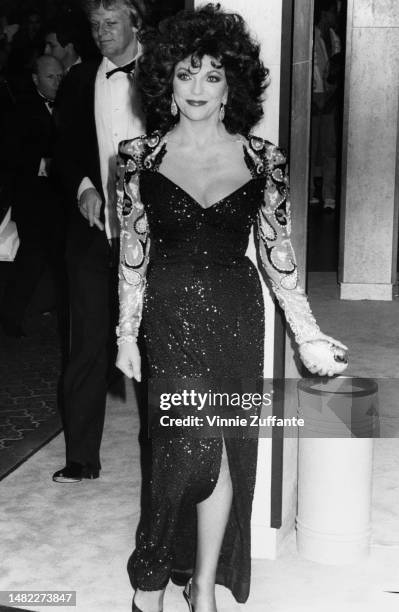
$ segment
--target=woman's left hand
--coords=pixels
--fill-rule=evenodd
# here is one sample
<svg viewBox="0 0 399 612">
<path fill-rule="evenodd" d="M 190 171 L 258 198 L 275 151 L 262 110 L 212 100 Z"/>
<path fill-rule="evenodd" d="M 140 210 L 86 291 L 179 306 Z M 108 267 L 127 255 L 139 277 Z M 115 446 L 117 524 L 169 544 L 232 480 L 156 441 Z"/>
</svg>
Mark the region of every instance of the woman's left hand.
<svg viewBox="0 0 399 612">
<path fill-rule="evenodd" d="M 331 377 L 342 373 L 348 367 L 347 352 L 347 347 L 340 342 L 326 335 L 325 338 L 306 342 L 299 346 L 299 351 L 300 357 L 305 366 L 311 373 L 323 376 L 327 376 Z"/>
</svg>

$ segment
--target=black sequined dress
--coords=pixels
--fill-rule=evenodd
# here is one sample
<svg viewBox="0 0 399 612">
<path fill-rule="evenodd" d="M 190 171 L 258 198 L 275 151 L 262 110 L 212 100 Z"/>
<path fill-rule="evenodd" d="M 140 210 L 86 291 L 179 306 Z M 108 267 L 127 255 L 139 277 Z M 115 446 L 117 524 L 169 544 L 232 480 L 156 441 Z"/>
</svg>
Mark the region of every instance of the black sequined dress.
<svg viewBox="0 0 399 612">
<path fill-rule="evenodd" d="M 159 167 L 167 142 L 157 135 L 151 138 L 137 139 L 120 144 L 119 212 L 122 222 L 121 299 L 120 336 L 127 341 L 137 336 L 141 318 L 146 342 L 151 381 L 178 379 L 194 380 L 205 389 L 215 388 L 223 379 L 246 380 L 261 379 L 263 374 L 264 308 L 258 271 L 245 255 L 252 226 L 257 225 L 262 261 L 269 274 L 272 268 L 274 289 L 280 300 L 296 287 L 296 265 L 289 241 L 289 209 L 284 156 L 277 147 L 258 138 L 243 139 L 243 156 L 251 172 L 251 180 L 205 210 L 185 191 L 161 173 Z M 196 533 L 196 504 L 210 496 L 217 482 L 224 442 L 226 449 L 233 488 L 233 501 L 218 564 L 217 582 L 229 587 L 238 602 L 245 602 L 249 594 L 250 578 L 250 523 L 256 471 L 257 439 L 240 436 L 225 436 L 220 429 L 213 437 L 171 436 L 154 439 L 150 506 L 139 524 L 135 550 L 128 565 L 132 586 L 144 590 L 162 589 L 176 570 L 190 575 L 194 566 Z"/>
</svg>

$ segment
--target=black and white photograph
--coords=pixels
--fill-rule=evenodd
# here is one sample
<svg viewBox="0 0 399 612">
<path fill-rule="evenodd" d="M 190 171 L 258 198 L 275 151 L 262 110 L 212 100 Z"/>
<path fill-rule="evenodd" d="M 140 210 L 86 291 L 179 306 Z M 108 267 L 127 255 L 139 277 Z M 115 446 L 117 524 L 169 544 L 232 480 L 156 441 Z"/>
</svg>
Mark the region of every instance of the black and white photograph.
<svg viewBox="0 0 399 612">
<path fill-rule="evenodd" d="M 0 612 L 73 610 L 83 612 L 397 612 L 399 608 L 399 12 L 398 0 L 0 0 L 0 540 Z"/>
</svg>

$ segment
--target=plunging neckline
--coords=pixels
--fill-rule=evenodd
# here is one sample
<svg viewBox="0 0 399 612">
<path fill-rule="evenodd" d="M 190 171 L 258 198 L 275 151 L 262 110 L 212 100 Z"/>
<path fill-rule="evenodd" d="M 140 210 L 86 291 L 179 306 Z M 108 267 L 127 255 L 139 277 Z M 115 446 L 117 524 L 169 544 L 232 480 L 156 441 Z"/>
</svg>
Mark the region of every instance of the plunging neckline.
<svg viewBox="0 0 399 612">
<path fill-rule="evenodd" d="M 233 196 L 238 193 L 246 187 L 253 181 L 256 180 L 253 176 L 250 179 L 234 190 L 208 206 L 202 206 L 200 202 L 182 187 L 167 176 L 158 170 L 156 173 L 175 187 L 184 194 L 194 203 L 201 209 L 205 211 L 215 207 Z"/>
<path fill-rule="evenodd" d="M 240 186 L 224 196 L 215 202 L 207 206 L 203 206 L 198 199 L 193 196 L 185 189 L 162 172 L 157 168 L 156 173 L 162 177 L 184 194 L 194 203 L 201 209 L 204 211 L 211 209 L 222 203 L 237 193 L 238 193 L 251 183 L 256 177 L 252 177 L 245 182 Z M 162 159 L 167 152 L 168 134 L 165 134 L 162 140 L 162 146 L 164 149 Z M 240 134 L 236 141 L 241 143 L 245 145 L 247 142 Z"/>
</svg>

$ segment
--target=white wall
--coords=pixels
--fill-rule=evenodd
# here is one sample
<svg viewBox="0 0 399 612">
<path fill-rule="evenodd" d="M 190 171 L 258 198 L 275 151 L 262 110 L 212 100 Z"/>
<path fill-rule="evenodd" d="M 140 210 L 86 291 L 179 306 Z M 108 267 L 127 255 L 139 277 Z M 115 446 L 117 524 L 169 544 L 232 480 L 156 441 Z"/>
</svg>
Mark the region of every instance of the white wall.
<svg viewBox="0 0 399 612">
<path fill-rule="evenodd" d="M 236 11 L 244 17 L 250 29 L 261 45 L 262 51 L 262 58 L 270 71 L 271 83 L 267 90 L 265 105 L 265 118 L 256 130 L 256 134 L 278 144 L 279 125 L 281 38 L 282 0 L 224 0 L 221 4 L 224 9 L 232 12 Z M 276 530 L 270 528 L 271 457 L 271 439 L 259 439 L 258 469 L 252 520 L 252 557 L 257 558 L 276 558 Z M 273 374 L 274 330 L 274 305 L 267 288 L 263 285 L 266 315 L 265 338 L 265 367 L 264 372 L 265 378 L 271 378 Z M 254 244 L 252 240 L 247 253 L 256 264 Z M 205 2 L 195 0 L 195 6 L 201 6 Z"/>
</svg>

